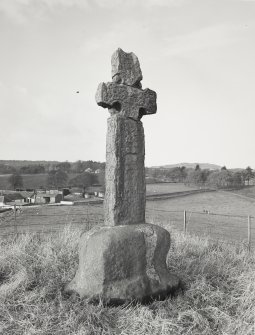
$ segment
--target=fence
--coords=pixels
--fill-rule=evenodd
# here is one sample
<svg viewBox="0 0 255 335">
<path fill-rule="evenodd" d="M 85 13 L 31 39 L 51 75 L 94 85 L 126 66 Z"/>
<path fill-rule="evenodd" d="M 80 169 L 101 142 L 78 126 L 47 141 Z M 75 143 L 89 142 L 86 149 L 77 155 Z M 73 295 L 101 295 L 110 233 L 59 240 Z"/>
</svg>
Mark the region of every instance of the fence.
<svg viewBox="0 0 255 335">
<path fill-rule="evenodd" d="M 227 243 L 245 243 L 249 251 L 255 244 L 255 236 L 254 217 L 250 216 L 222 214 L 218 213 L 190 211 L 186 210 L 182 211 L 174 211 L 159 209 L 152 209 L 148 208 L 146 211 L 146 222 L 158 224 L 200 236 L 208 236 L 208 239 L 225 241 Z M 99 204 L 89 204 L 81 206 L 36 206 L 24 208 L 20 207 L 5 213 L 0 214 L 0 236 L 4 236 L 23 233 L 30 231 L 34 232 L 51 233 L 60 231 L 67 225 L 74 227 L 80 227 L 87 230 L 98 224 L 103 224 L 103 207 Z"/>
<path fill-rule="evenodd" d="M 91 205 L 81 206 L 50 206 L 46 205 L 38 206 L 33 206 L 24 208 L 20 207 L 0 215 L 0 236 L 6 236 L 14 234 L 19 234 L 29 232 L 52 233 L 61 231 L 65 226 L 70 225 L 75 228 L 80 226 L 82 228 L 88 230 L 95 225 L 103 223 L 103 210 L 102 206 L 95 204 Z"/>
<path fill-rule="evenodd" d="M 206 236 L 213 240 L 223 241 L 226 243 L 234 244 L 239 243 L 246 244 L 249 251 L 255 246 L 255 236 L 254 217 L 249 215 L 232 215 L 219 213 L 191 211 L 186 210 L 182 211 L 172 211 L 159 209 L 151 209 L 147 211 L 147 221 L 166 226 L 169 226 L 180 231 L 180 230 L 199 236 Z"/>
</svg>

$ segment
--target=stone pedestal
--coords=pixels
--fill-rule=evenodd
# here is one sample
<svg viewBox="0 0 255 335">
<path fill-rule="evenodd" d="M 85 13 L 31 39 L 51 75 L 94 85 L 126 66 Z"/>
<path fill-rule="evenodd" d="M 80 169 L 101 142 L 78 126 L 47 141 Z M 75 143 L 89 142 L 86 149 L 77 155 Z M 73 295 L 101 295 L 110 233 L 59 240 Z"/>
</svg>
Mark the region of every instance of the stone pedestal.
<svg viewBox="0 0 255 335">
<path fill-rule="evenodd" d="M 79 267 L 75 277 L 71 283 L 67 286 L 67 290 L 76 292 L 82 297 L 89 298 L 93 301 L 97 301 L 101 300 L 105 303 L 122 303 L 132 301 L 146 302 L 152 298 L 158 298 L 162 299 L 179 288 L 179 279 L 168 271 L 166 264 L 166 258 L 170 245 L 170 235 L 168 231 L 156 225 L 148 224 L 140 224 L 138 225 L 130 225 L 110 227 L 96 227 L 82 235 L 80 240 L 79 257 Z"/>
</svg>

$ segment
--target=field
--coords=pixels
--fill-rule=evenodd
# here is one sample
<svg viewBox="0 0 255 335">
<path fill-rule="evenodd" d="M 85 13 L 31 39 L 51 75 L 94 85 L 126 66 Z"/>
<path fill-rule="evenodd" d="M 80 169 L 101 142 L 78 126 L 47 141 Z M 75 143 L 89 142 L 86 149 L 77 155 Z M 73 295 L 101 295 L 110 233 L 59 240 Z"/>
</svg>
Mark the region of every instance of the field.
<svg viewBox="0 0 255 335">
<path fill-rule="evenodd" d="M 0 215 L 0 235 L 2 235 L 10 232 L 39 231 L 54 232 L 58 230 L 62 230 L 67 225 L 79 226 L 87 229 L 97 224 L 103 224 L 103 205 L 87 205 L 85 204 L 78 206 L 54 206 L 42 205 L 27 207 L 23 207 L 21 211 L 17 210 L 16 221 L 16 227 L 14 227 L 14 216 L 12 212 L 7 212 Z"/>
<path fill-rule="evenodd" d="M 243 189 L 231 191 L 231 193 L 236 194 L 242 196 L 253 198 L 255 199 L 255 186 L 247 186 Z"/>
<path fill-rule="evenodd" d="M 101 303 L 92 305 L 86 300 L 64 294 L 64 287 L 75 275 L 78 262 L 78 242 L 81 231 L 88 230 L 95 225 L 103 223 L 103 206 L 96 204 L 86 204 L 74 206 L 42 206 L 24 207 L 17 214 L 15 228 L 13 211 L 0 214 L 0 233 L 31 232 L 26 234 L 19 234 L 14 240 L 12 235 L 0 239 L 0 333 L 8 335 L 34 334 L 107 335 L 199 335 L 254 335 L 255 295 L 255 273 L 254 248 L 248 255 L 246 243 L 241 242 L 247 238 L 247 215 L 255 216 L 255 199 L 240 196 L 227 192 L 211 192 L 164 200 L 147 201 L 146 221 L 163 225 L 171 234 L 171 247 L 167 262 L 169 269 L 177 274 L 183 282 L 185 289 L 173 297 L 169 297 L 164 301 L 153 301 L 150 305 L 133 304 L 111 307 L 105 306 Z M 187 233 L 183 235 L 183 211 L 187 210 Z M 173 192 L 180 191 L 182 186 L 175 185 Z M 39 230 L 43 230 L 49 234 L 32 234 Z M 252 236 L 254 243 L 255 233 L 254 218 Z M 243 243 L 227 244 L 235 240 Z M 157 191 L 161 193 L 162 188 L 157 186 Z M 227 243 L 218 243 L 223 239 Z"/>
<path fill-rule="evenodd" d="M 255 293 L 255 269 L 254 254 L 248 255 L 245 249 L 210 242 L 206 239 L 201 239 L 172 231 L 172 244 L 167 263 L 169 269 L 180 277 L 186 289 L 173 297 L 169 297 L 164 301 L 153 301 L 150 305 L 133 304 L 111 307 L 105 306 L 101 303 L 92 305 L 86 300 L 73 295 L 67 295 L 64 291 L 65 285 L 73 279 L 77 268 L 78 260 L 78 245 L 80 230 L 71 230 L 67 228 L 60 234 L 39 236 L 30 234 L 22 235 L 16 239 L 11 238 L 0 242 L 0 333 L 7 335 L 37 334 L 76 335 L 189 335 L 254 335 Z"/>
<path fill-rule="evenodd" d="M 228 241 L 247 241 L 247 225 L 248 215 L 255 217 L 255 200 L 250 198 L 243 198 L 227 192 L 217 192 L 196 194 L 180 198 L 175 198 L 166 200 L 154 201 L 147 201 L 147 211 L 155 223 L 160 223 L 166 225 L 170 225 L 180 230 L 183 229 L 183 221 L 184 210 L 187 210 L 187 230 L 198 235 L 208 235 L 215 239 L 225 239 Z M 251 233 L 253 246 L 255 242 L 255 219 L 251 219 Z"/>
<path fill-rule="evenodd" d="M 204 193 L 163 200 L 151 201 L 147 200 L 146 211 L 146 221 L 162 225 L 183 231 L 184 223 L 184 209 L 186 212 L 186 227 L 188 232 L 193 233 L 199 236 L 208 236 L 213 240 L 221 239 L 227 242 L 233 242 L 247 243 L 247 236 L 248 232 L 247 227 L 248 215 L 252 216 L 251 221 L 251 235 L 252 247 L 255 247 L 255 200 L 251 198 L 246 198 L 240 197 L 229 192 L 219 192 Z M 84 203 L 78 206 L 42 206 L 24 207 L 17 212 L 16 221 L 16 227 L 14 227 L 14 214 L 9 212 L 0 214 L 0 234 L 3 235 L 10 232 L 39 231 L 51 231 L 62 230 L 65 225 L 70 224 L 81 227 L 86 228 L 103 223 L 103 206 L 99 204 L 88 205 Z"/>
<path fill-rule="evenodd" d="M 167 210 L 182 210 L 197 211 L 202 212 L 205 210 L 215 213 L 221 213 L 235 215 L 251 215 L 255 216 L 255 200 L 247 198 L 241 198 L 229 192 L 225 192 L 217 191 L 218 192 L 203 193 L 199 194 L 191 195 L 181 198 L 175 198 L 166 200 L 162 200 L 153 202 L 149 201 L 147 203 L 147 208 L 153 208 Z"/>
<path fill-rule="evenodd" d="M 185 185 L 182 183 L 157 183 L 153 184 L 147 184 L 146 187 L 146 193 L 147 195 L 158 194 L 171 193 L 187 191 L 200 189 L 198 188 L 200 187 L 193 186 L 189 186 Z"/>
</svg>

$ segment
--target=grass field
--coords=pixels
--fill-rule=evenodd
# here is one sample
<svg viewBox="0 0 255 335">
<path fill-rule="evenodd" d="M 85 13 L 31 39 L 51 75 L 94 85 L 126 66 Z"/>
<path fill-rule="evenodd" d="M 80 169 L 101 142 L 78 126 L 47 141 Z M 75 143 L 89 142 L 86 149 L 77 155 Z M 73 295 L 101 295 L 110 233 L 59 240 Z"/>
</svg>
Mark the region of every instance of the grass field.
<svg viewBox="0 0 255 335">
<path fill-rule="evenodd" d="M 182 183 L 157 183 L 153 184 L 147 184 L 146 187 L 146 193 L 147 195 L 158 194 L 171 193 L 187 191 L 200 189 L 198 188 L 200 187 L 193 186 L 189 186 L 185 185 Z"/>
<path fill-rule="evenodd" d="M 231 193 L 236 194 L 241 196 L 245 196 L 247 197 L 254 198 L 255 200 L 255 186 L 246 186 L 245 188 L 238 190 L 231 191 Z"/>
<path fill-rule="evenodd" d="M 93 305 L 74 296 L 67 296 L 63 291 L 64 286 L 72 279 L 76 271 L 78 262 L 78 244 L 80 232 L 103 222 L 103 205 L 57 206 L 41 206 L 27 207 L 17 212 L 17 228 L 20 232 L 30 231 L 30 233 L 20 235 L 15 239 L 11 236 L 0 239 L 0 334 L 13 335 L 30 334 L 87 335 L 187 335 L 254 335 L 255 295 L 255 263 L 254 248 L 249 255 L 245 243 L 230 245 L 226 243 L 218 243 L 217 239 L 226 239 L 226 242 L 245 239 L 247 235 L 247 214 L 255 216 L 255 199 L 243 197 L 227 192 L 211 192 L 158 201 L 147 201 L 146 217 L 148 222 L 156 223 L 163 226 L 170 231 L 172 237 L 171 248 L 168 259 L 168 267 L 180 277 L 185 285 L 185 291 L 163 301 L 155 301 L 149 305 L 127 305 L 110 308 L 101 304 Z M 13 212 L 0 213 L 0 233 L 15 232 Z M 179 231 L 183 229 L 183 209 L 187 210 L 187 226 L 189 232 L 185 235 Z M 45 230 L 51 234 L 32 235 L 32 231 Z M 255 243 L 255 229 L 252 229 L 252 236 Z M 224 212 L 226 216 L 216 215 Z"/>
<path fill-rule="evenodd" d="M 60 234 L 39 236 L 30 234 L 22 235 L 14 241 L 13 238 L 3 240 L 0 244 L 0 333 L 7 335 L 37 335 L 41 334 L 72 335 L 194 335 L 254 335 L 255 295 L 255 263 L 254 254 L 248 255 L 244 249 L 210 242 L 206 239 L 197 238 L 172 231 L 172 245 L 167 262 L 168 268 L 180 277 L 185 286 L 185 290 L 174 297 L 170 297 L 163 301 L 155 301 L 148 305 L 132 304 L 116 307 L 108 307 L 101 304 L 89 304 L 87 300 L 74 296 L 66 295 L 63 290 L 66 284 L 72 280 L 76 272 L 78 261 L 78 243 L 80 231 L 67 229 Z"/>
<path fill-rule="evenodd" d="M 255 216 L 255 203 L 254 199 L 241 198 L 229 192 L 225 192 L 217 191 L 219 192 L 214 192 L 197 194 L 191 195 L 181 198 L 176 198 L 158 201 L 154 202 L 150 201 L 147 201 L 147 208 L 153 208 L 167 210 L 181 210 L 198 211 L 202 212 L 205 210 L 215 213 L 221 213 L 235 215 L 251 215 Z"/>
<path fill-rule="evenodd" d="M 172 226 L 180 230 L 183 230 L 184 214 L 185 209 L 187 212 L 187 230 L 198 235 L 208 235 L 214 239 L 222 239 L 228 241 L 247 241 L 247 227 L 248 215 L 255 216 L 255 200 L 250 198 L 242 198 L 228 192 L 212 192 L 186 196 L 186 197 L 155 201 L 147 201 L 147 207 L 148 219 L 152 220 L 156 223 Z M 252 245 L 255 246 L 255 219 L 251 219 L 251 228 Z"/>
<path fill-rule="evenodd" d="M 247 242 L 247 215 L 255 216 L 255 200 L 250 198 L 245 198 L 237 196 L 229 192 L 213 192 L 211 193 L 204 193 L 182 197 L 156 201 L 147 201 L 146 210 L 146 221 L 174 228 L 182 231 L 184 220 L 184 210 L 186 210 L 187 230 L 199 236 L 208 236 L 213 239 L 225 240 L 228 242 Z M 63 229 L 65 225 L 70 224 L 82 227 L 86 229 L 94 225 L 103 223 L 103 205 L 88 205 L 84 204 L 79 206 L 45 206 L 23 207 L 21 213 L 18 210 L 16 220 L 17 228 L 14 227 L 14 217 L 13 212 L 8 212 L 0 214 L 0 235 L 16 231 L 20 232 L 45 230 L 49 232 Z M 255 247 L 255 219 L 251 218 L 251 233 L 252 247 Z"/>
<path fill-rule="evenodd" d="M 65 226 L 70 224 L 87 229 L 95 225 L 103 223 L 103 205 L 87 205 L 85 204 L 80 206 L 54 206 L 42 205 L 27 207 L 23 207 L 21 211 L 17 211 L 16 220 L 17 229 L 14 225 L 14 216 L 12 212 L 8 212 L 0 214 L 0 235 L 16 231 L 20 232 L 33 231 L 45 231 L 50 232 L 58 230 L 63 230 Z"/>
</svg>

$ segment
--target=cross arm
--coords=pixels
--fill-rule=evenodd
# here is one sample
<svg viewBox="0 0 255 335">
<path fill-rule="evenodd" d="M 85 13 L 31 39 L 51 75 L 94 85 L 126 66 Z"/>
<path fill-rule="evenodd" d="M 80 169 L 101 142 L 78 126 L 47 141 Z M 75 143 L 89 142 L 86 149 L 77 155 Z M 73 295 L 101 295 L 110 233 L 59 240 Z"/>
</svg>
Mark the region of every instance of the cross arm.
<svg viewBox="0 0 255 335">
<path fill-rule="evenodd" d="M 100 83 L 97 90 L 96 95 L 96 101 L 98 105 L 104 108 L 112 109 L 113 108 L 122 115 L 126 117 L 131 118 L 138 120 L 144 115 L 156 113 L 157 108 L 156 101 L 156 92 L 149 89 L 144 90 L 130 86 L 122 84 L 118 84 L 114 82 L 107 83 Z"/>
</svg>

